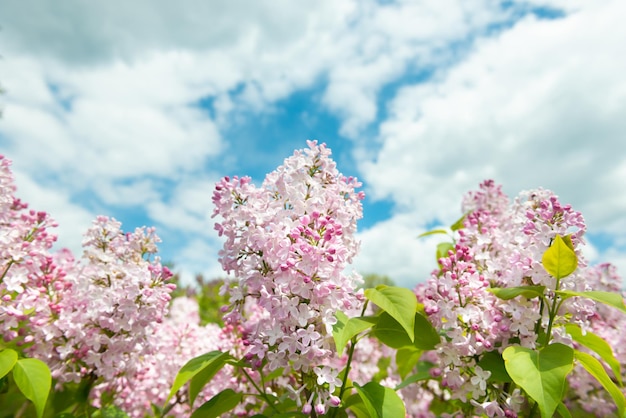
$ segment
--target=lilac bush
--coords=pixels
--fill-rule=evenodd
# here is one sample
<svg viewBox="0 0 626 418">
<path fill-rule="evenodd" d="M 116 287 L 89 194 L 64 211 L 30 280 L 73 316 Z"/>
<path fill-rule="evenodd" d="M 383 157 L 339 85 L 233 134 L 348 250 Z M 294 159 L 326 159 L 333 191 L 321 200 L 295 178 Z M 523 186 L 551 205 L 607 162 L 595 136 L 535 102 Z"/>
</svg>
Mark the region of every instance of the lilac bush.
<svg viewBox="0 0 626 418">
<path fill-rule="evenodd" d="M 440 417 L 624 416 L 626 405 L 623 382 L 626 353 L 623 334 L 626 318 L 621 279 L 612 265 L 589 266 L 583 255 L 586 226 L 582 215 L 543 188 L 524 192 L 511 201 L 494 181 L 488 179 L 462 199 L 462 217 L 450 227 L 422 234 L 447 234 L 450 239 L 437 245 L 437 269 L 413 290 L 385 285 L 361 290 L 361 275 L 348 269 L 360 246 L 355 234 L 364 196 L 357 179 L 341 175 L 326 145 L 311 140 L 256 186 L 249 177 L 226 177 L 217 183 L 213 194 L 215 229 L 225 242 L 218 259 L 228 276 L 221 291 L 230 301 L 221 311 L 224 325 L 201 324 L 198 302 L 186 296 L 173 297 L 172 274 L 157 257 L 158 237 L 153 228 L 142 227 L 125 233 L 117 220 L 100 215 L 85 234 L 82 256 L 76 257 L 67 250 L 53 250 L 55 223 L 47 213 L 34 211 L 17 198 L 9 161 L 0 156 L 0 382 L 0 405 L 13 416 L 65 416 L 192 417 L 209 416 Z"/>
</svg>

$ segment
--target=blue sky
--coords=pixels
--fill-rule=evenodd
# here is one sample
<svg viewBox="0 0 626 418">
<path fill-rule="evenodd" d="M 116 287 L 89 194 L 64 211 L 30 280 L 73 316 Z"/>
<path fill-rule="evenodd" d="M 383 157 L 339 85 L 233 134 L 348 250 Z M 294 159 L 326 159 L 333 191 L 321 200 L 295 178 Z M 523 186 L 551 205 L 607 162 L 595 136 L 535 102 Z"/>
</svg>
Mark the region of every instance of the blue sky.
<svg viewBox="0 0 626 418">
<path fill-rule="evenodd" d="M 105 214 L 121 220 L 125 229 L 154 224 L 162 238 L 161 257 L 174 263 L 188 281 L 197 271 L 211 277 L 221 275 L 216 259 L 221 243 L 213 230 L 211 198 L 213 184 L 223 175 L 248 175 L 258 182 L 310 138 L 328 143 L 342 173 L 359 177 L 367 194 L 359 235 L 363 245 L 354 266 L 359 272 L 385 274 L 407 287 L 426 279 L 434 264 L 435 237 L 418 240 L 417 235 L 434 225 L 447 225 L 459 218 L 462 195 L 488 177 L 497 180 L 512 199 L 523 189 L 547 187 L 583 213 L 587 221 L 589 242 L 585 253 L 592 262 L 611 261 L 626 270 L 626 64 L 624 58 L 626 5 L 622 1 L 542 0 L 492 2 L 488 0 L 374 1 L 331 0 L 314 2 L 278 1 L 150 1 L 85 3 L 75 0 L 57 2 L 6 0 L 0 4 L 0 84 L 7 91 L 0 99 L 4 113 L 0 123 L 0 152 L 13 160 L 19 195 L 35 208 L 49 211 L 59 222 L 59 244 L 80 252 L 81 235 L 96 215 Z"/>
</svg>

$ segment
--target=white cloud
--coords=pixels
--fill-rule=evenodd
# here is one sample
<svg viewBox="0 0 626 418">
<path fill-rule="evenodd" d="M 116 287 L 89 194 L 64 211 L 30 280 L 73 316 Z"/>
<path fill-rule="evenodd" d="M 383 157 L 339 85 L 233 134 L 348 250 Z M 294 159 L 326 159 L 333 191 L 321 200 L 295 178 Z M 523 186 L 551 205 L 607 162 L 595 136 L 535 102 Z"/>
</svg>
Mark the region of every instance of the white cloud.
<svg viewBox="0 0 626 418">
<path fill-rule="evenodd" d="M 395 201 L 402 216 L 412 215 L 421 226 L 437 218 L 448 224 L 460 215 L 460 201 L 466 190 L 475 189 L 484 178 L 495 178 L 512 197 L 522 190 L 542 186 L 554 190 L 564 203 L 570 203 L 586 217 L 591 232 L 615 233 L 626 222 L 624 193 L 626 153 L 623 143 L 626 126 L 626 80 L 621 76 L 626 70 L 626 61 L 621 59 L 626 29 L 620 22 L 626 14 L 625 4 L 614 0 L 559 20 L 547 21 L 527 18 L 499 36 L 482 40 L 467 58 L 430 82 L 403 88 L 390 104 L 390 118 L 380 126 L 381 150 L 361 167 L 374 198 L 388 197 Z M 364 247 L 381 245 L 370 241 L 366 233 Z M 397 230 L 397 234 L 412 235 L 413 231 Z M 607 27 L 615 28 L 609 37 L 606 31 Z M 373 234 L 372 241 L 381 238 Z"/>
</svg>

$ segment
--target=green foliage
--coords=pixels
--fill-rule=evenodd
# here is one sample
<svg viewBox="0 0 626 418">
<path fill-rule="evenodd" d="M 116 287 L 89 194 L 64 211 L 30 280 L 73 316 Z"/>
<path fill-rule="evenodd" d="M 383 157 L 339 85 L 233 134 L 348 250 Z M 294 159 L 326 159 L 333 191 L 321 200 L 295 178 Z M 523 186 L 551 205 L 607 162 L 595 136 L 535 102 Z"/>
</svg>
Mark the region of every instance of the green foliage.
<svg viewBox="0 0 626 418">
<path fill-rule="evenodd" d="M 355 388 L 362 401 L 369 416 L 373 418 L 383 418 L 387 417 L 392 418 L 403 417 L 407 414 L 402 400 L 393 389 L 383 386 L 376 382 L 370 382 L 362 386 L 355 383 Z"/>
<path fill-rule="evenodd" d="M 378 322 L 378 318 L 372 317 L 359 317 L 349 318 L 341 311 L 337 311 L 335 314 L 337 321 L 333 328 L 333 338 L 335 342 L 337 353 L 339 354 L 343 352 L 348 341 L 362 332 L 369 329 Z"/>
<path fill-rule="evenodd" d="M 492 288 L 486 289 L 495 295 L 499 298 L 505 300 L 509 300 L 521 295 L 526 298 L 531 299 L 535 297 L 543 297 L 545 290 L 545 286 L 518 286 L 520 287 L 502 288 Z"/>
<path fill-rule="evenodd" d="M 564 300 L 576 296 L 585 297 L 612 307 L 616 308 L 625 313 L 626 313 L 626 306 L 624 305 L 624 301 L 621 295 L 618 293 L 599 291 L 590 291 L 582 292 L 562 290 L 555 292 Z"/>
<path fill-rule="evenodd" d="M 43 416 L 44 411 L 50 390 L 51 386 L 51 374 L 47 365 L 40 360 L 32 358 L 21 358 L 15 364 L 13 370 L 13 377 L 17 386 L 25 397 L 32 402 L 35 406 L 36 411 L 39 418 Z"/>
<path fill-rule="evenodd" d="M 609 366 L 613 372 L 615 377 L 621 386 L 622 384 L 623 386 L 621 374 L 621 366 L 619 362 L 615 357 L 612 349 L 608 343 L 603 339 L 590 331 L 588 331 L 584 334 L 579 326 L 574 324 L 568 324 L 564 327 L 573 340 L 581 344 L 599 355 Z"/>
<path fill-rule="evenodd" d="M 558 235 L 557 234 L 551 245 L 544 253 L 542 259 L 542 263 L 547 272 L 558 280 L 567 276 L 574 272 L 576 270 L 578 263 L 576 254 L 573 250 L 570 237 L 566 235 L 565 239 Z"/>
<path fill-rule="evenodd" d="M 415 294 L 409 289 L 397 287 L 392 287 L 384 285 L 380 285 L 375 288 L 366 289 L 364 293 L 366 298 L 378 306 L 386 312 L 404 328 L 411 342 L 414 340 L 414 336 L 415 314 L 417 310 L 417 300 Z"/>
<path fill-rule="evenodd" d="M 188 382 L 190 382 L 190 404 L 192 404 L 199 392 L 223 366 L 229 360 L 233 359 L 231 355 L 227 353 L 218 351 L 213 351 L 189 360 L 179 371 L 175 379 L 166 402 L 168 403 L 172 396 Z"/>
<path fill-rule="evenodd" d="M 599 382 L 600 382 L 605 389 L 612 397 L 618 409 L 620 418 L 624 416 L 626 399 L 618 386 L 612 381 L 599 361 L 589 354 L 575 350 L 575 357 L 583 367 Z"/>
<path fill-rule="evenodd" d="M 17 352 L 11 349 L 5 349 L 0 352 L 0 378 L 2 378 L 8 374 L 12 370 L 18 359 L 18 355 Z"/>
<path fill-rule="evenodd" d="M 502 354 L 507 372 L 514 382 L 522 388 L 537 404 L 540 410 L 542 418 L 552 417 L 564 394 L 566 386 L 566 377 L 573 368 L 574 352 L 572 348 L 559 343 L 555 343 L 547 346 L 540 350 L 535 350 L 519 346 L 510 346 L 505 349 Z"/>
<path fill-rule="evenodd" d="M 217 417 L 229 411 L 239 404 L 243 396 L 241 393 L 234 392 L 232 389 L 225 389 L 217 394 L 194 411 L 190 418 L 212 418 Z"/>
</svg>

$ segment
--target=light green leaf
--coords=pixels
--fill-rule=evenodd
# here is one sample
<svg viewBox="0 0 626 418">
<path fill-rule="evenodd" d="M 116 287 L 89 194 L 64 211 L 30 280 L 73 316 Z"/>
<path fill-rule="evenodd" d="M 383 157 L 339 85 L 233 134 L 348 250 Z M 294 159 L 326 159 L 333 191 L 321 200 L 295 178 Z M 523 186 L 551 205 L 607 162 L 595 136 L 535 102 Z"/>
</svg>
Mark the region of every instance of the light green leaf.
<svg viewBox="0 0 626 418">
<path fill-rule="evenodd" d="M 461 216 L 458 220 L 453 223 L 450 228 L 452 231 L 456 231 L 460 229 L 464 228 L 464 222 L 467 216 L 470 212 L 466 212 L 465 214 Z"/>
<path fill-rule="evenodd" d="M 437 245 L 436 258 L 437 262 L 441 258 L 443 258 L 448 257 L 448 253 L 450 250 L 454 251 L 454 244 L 450 242 L 442 242 Z"/>
<path fill-rule="evenodd" d="M 617 293 L 600 291 L 592 291 L 580 292 L 574 291 L 563 290 L 555 292 L 563 298 L 563 300 L 576 296 L 585 297 L 602 303 L 616 308 L 625 313 L 626 313 L 626 306 L 624 305 L 624 301 L 621 295 Z"/>
<path fill-rule="evenodd" d="M 13 368 L 16 362 L 17 362 L 18 356 L 16 351 L 11 349 L 5 349 L 0 352 L 0 379 L 9 373 Z"/>
<path fill-rule="evenodd" d="M 375 382 L 370 382 L 362 386 L 355 383 L 354 385 L 357 392 L 361 398 L 371 418 L 393 418 L 404 417 L 406 414 L 406 410 L 402 400 L 393 389 L 381 385 Z"/>
<path fill-rule="evenodd" d="M 231 389 L 225 389 L 214 396 L 208 401 L 203 404 L 192 413 L 191 418 L 212 418 L 217 417 L 231 410 L 241 402 L 243 395 L 234 391 Z"/>
<path fill-rule="evenodd" d="M 487 290 L 495 295 L 499 298 L 505 300 L 509 300 L 521 295 L 528 299 L 531 299 L 535 297 L 543 297 L 545 289 L 545 286 L 518 286 L 520 287 L 502 288 L 488 288 Z"/>
<path fill-rule="evenodd" d="M 396 353 L 396 362 L 398 373 L 403 380 L 413 369 L 417 364 L 423 352 L 413 346 L 407 346 L 398 349 Z"/>
<path fill-rule="evenodd" d="M 414 333 L 415 315 L 417 308 L 417 300 L 415 295 L 410 289 L 392 286 L 380 285 L 375 288 L 366 289 L 364 292 L 366 298 L 381 308 L 403 326 L 412 343 L 414 339 Z"/>
<path fill-rule="evenodd" d="M 609 365 L 620 385 L 623 385 L 621 375 L 621 365 L 614 355 L 612 348 L 606 341 L 597 335 L 589 331 L 588 331 L 583 335 L 581 328 L 577 325 L 573 324 L 568 324 L 565 326 L 566 332 L 570 334 L 573 340 L 583 345 L 596 353 Z"/>
<path fill-rule="evenodd" d="M 572 416 L 570 412 L 563 402 L 560 402 L 557 407 L 556 410 L 557 413 L 563 418 L 572 418 Z"/>
<path fill-rule="evenodd" d="M 438 234 L 448 234 L 448 232 L 446 230 L 442 229 L 434 229 L 436 230 L 431 230 L 418 235 L 418 238 L 420 238 L 431 235 Z"/>
<path fill-rule="evenodd" d="M 355 336 L 376 324 L 378 319 L 375 317 L 359 317 L 349 318 L 341 311 L 337 311 L 335 315 L 337 319 L 337 323 L 333 327 L 333 338 L 335 342 L 337 352 L 340 356 L 349 341 Z"/>
<path fill-rule="evenodd" d="M 42 418 L 51 386 L 51 375 L 50 370 L 46 364 L 39 359 L 29 358 L 22 358 L 16 362 L 12 372 L 15 383 L 25 397 L 33 402 L 38 416 Z"/>
<path fill-rule="evenodd" d="M 371 418 L 366 407 L 360 396 L 358 394 L 354 394 L 349 396 L 343 404 L 345 408 L 350 410 L 357 418 Z"/>
<path fill-rule="evenodd" d="M 128 418 L 128 415 L 122 409 L 117 406 L 113 405 L 109 405 L 104 407 L 92 414 L 91 418 L 97 418 L 95 417 L 106 418 Z"/>
<path fill-rule="evenodd" d="M 616 384 L 612 381 L 599 361 L 588 353 L 585 353 L 575 350 L 575 357 L 580 363 L 609 393 L 613 399 L 618 409 L 620 418 L 624 416 L 626 400 L 625 400 L 624 395 Z"/>
<path fill-rule="evenodd" d="M 542 264 L 548 273 L 557 279 L 560 279 L 569 275 L 576 270 L 578 261 L 575 253 L 566 243 L 560 235 L 556 235 L 551 245 L 544 253 L 542 259 Z"/>
<path fill-rule="evenodd" d="M 506 371 L 516 384 L 520 386 L 539 406 L 542 418 L 548 418 L 552 417 L 564 394 L 566 378 L 573 368 L 574 353 L 572 348 L 559 343 L 555 343 L 547 346 L 539 351 L 519 346 L 509 346 L 502 353 L 505 363 Z"/>
<path fill-rule="evenodd" d="M 200 374 L 200 378 L 205 378 L 208 376 L 200 373 L 208 369 L 210 377 L 203 383 L 205 383 L 225 364 L 226 360 L 233 359 L 227 352 L 213 351 L 194 358 L 190 360 L 181 368 L 176 376 L 169 395 L 165 403 L 166 405 L 173 395 L 183 386 L 197 375 Z M 200 380 L 196 381 L 195 387 L 199 386 Z"/>
</svg>

